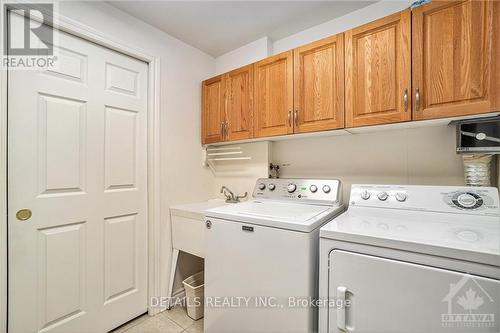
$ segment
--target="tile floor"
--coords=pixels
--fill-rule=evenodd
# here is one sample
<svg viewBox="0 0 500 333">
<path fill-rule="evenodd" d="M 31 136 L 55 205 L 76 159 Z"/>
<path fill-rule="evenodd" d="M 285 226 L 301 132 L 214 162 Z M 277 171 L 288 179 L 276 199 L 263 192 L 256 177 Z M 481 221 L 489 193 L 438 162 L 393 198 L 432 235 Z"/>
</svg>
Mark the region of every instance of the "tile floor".
<svg viewBox="0 0 500 333">
<path fill-rule="evenodd" d="M 203 318 L 195 321 L 188 317 L 185 308 L 181 307 L 175 307 L 170 310 L 167 310 L 155 316 L 143 315 L 119 327 L 111 332 L 109 333 L 203 333 Z"/>
</svg>

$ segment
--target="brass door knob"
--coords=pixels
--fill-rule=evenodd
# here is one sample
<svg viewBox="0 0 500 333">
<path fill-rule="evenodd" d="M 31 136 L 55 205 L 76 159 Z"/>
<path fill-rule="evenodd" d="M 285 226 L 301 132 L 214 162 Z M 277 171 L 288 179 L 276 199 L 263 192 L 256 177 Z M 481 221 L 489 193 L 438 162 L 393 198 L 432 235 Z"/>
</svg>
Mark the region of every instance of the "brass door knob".
<svg viewBox="0 0 500 333">
<path fill-rule="evenodd" d="M 25 221 L 31 218 L 32 214 L 32 211 L 29 209 L 20 209 L 16 214 L 16 218 L 21 221 Z"/>
</svg>

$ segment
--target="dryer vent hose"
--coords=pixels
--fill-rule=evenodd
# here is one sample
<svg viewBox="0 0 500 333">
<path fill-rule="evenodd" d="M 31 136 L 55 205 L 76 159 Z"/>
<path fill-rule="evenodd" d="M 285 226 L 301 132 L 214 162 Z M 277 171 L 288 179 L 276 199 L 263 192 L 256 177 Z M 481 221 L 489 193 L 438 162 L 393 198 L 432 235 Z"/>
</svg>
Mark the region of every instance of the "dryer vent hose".
<svg viewBox="0 0 500 333">
<path fill-rule="evenodd" d="M 467 154 L 463 156 L 464 171 L 465 181 L 465 185 L 470 186 L 491 186 L 491 173 L 490 175 L 492 155 L 488 154 Z"/>
</svg>

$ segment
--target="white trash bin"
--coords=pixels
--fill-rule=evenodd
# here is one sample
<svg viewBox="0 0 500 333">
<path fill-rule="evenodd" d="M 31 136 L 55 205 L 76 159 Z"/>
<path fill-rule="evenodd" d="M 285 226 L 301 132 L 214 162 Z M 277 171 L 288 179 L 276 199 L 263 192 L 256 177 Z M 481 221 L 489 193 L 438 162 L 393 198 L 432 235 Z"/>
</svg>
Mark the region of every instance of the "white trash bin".
<svg viewBox="0 0 500 333">
<path fill-rule="evenodd" d="M 204 316 L 204 272 L 202 271 L 191 276 L 185 279 L 183 283 L 185 289 L 186 303 L 187 312 L 188 316 L 194 320 L 198 320 Z"/>
</svg>

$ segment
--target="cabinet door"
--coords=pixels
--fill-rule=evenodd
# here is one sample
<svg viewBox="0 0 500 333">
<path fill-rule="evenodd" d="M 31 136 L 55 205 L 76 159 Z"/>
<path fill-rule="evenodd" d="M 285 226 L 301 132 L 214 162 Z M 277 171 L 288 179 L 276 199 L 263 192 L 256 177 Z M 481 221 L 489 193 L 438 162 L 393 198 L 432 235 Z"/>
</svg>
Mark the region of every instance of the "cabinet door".
<svg viewBox="0 0 500 333">
<path fill-rule="evenodd" d="M 202 83 L 202 143 L 206 144 L 223 141 L 223 127 L 225 119 L 225 90 L 223 76 L 221 75 L 208 80 L 207 80 Z"/>
<path fill-rule="evenodd" d="M 293 106 L 293 54 L 291 50 L 265 59 L 254 64 L 255 77 L 254 88 L 254 99 L 255 103 L 254 122 L 255 137 L 259 137 L 281 135 L 293 132 L 292 114 Z"/>
<path fill-rule="evenodd" d="M 225 81 L 227 96 L 226 94 L 227 101 L 227 140 L 238 140 L 247 139 L 253 137 L 253 65 L 249 65 L 229 72 L 226 76 Z"/>
<path fill-rule="evenodd" d="M 294 120 L 295 124 L 294 131 L 296 133 L 319 131 L 340 128 L 344 128 L 344 41 L 343 34 L 340 34 L 294 49 Z"/>
<path fill-rule="evenodd" d="M 410 120 L 411 116 L 410 108 L 411 104 L 411 63 L 410 54 L 411 50 L 410 39 L 411 24 L 410 19 L 410 10 L 406 10 L 345 32 L 345 77 L 345 93 L 346 127 L 351 127 L 391 123 Z"/>
<path fill-rule="evenodd" d="M 418 7 L 413 10 L 413 85 L 415 95 L 418 89 L 419 98 L 415 97 L 414 119 L 427 119 L 488 112 L 495 111 L 492 103 L 499 88 L 494 88 L 494 73 L 492 69 L 492 61 L 499 61 L 492 56 L 492 38 L 500 38 L 497 25 L 493 29 L 493 18 L 495 14 L 498 21 L 499 12 L 493 14 L 494 1 L 438 1 Z"/>
</svg>

